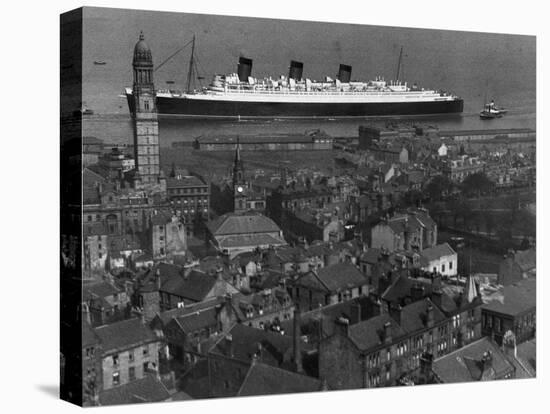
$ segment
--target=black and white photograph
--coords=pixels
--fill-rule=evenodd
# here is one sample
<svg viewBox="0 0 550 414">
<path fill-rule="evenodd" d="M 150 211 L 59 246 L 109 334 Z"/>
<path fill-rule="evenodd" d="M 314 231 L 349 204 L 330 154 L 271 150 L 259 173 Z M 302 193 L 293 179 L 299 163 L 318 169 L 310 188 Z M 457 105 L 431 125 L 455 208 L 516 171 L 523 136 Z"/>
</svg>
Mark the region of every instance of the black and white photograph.
<svg viewBox="0 0 550 414">
<path fill-rule="evenodd" d="M 62 270 L 81 272 L 80 320 L 83 342 L 75 355 L 61 355 L 66 368 L 79 361 L 82 371 L 66 370 L 61 395 L 89 406 L 328 391 L 536 377 L 536 121 L 535 36 L 513 35 L 86 7 L 61 15 L 61 76 L 73 74 L 74 40 L 81 40 L 81 101 L 61 107 L 62 132 L 78 122 L 82 134 L 61 143 L 68 148 L 77 141 L 82 151 L 76 181 L 66 186 L 68 220 L 81 224 L 81 244 L 61 235 Z M 83 185 L 76 201 L 69 198 L 74 183 Z"/>
<path fill-rule="evenodd" d="M 496 5 L 486 27 L 445 25 L 445 7 L 433 8 L 433 24 L 415 23 L 415 14 L 403 14 L 398 6 L 370 3 L 359 6 L 364 19 L 349 20 L 298 13 L 263 13 L 241 8 L 202 9 L 175 3 L 168 9 L 141 1 L 135 6 L 114 2 L 57 9 L 55 76 L 59 79 L 58 101 L 50 101 L 32 78 L 33 111 L 57 103 L 57 137 L 48 131 L 59 161 L 50 160 L 58 170 L 57 244 L 40 236 L 35 243 L 49 243 L 58 265 L 49 275 L 60 298 L 46 301 L 57 310 L 57 362 L 58 385 L 39 385 L 37 391 L 80 407 L 140 406 L 203 410 L 218 400 L 235 410 L 277 405 L 280 398 L 292 398 L 302 411 L 318 411 L 329 394 L 362 410 L 392 410 L 392 401 L 402 404 L 415 392 L 424 396 L 418 408 L 444 404 L 475 411 L 476 399 L 498 399 L 501 407 L 516 384 L 535 384 L 542 379 L 537 370 L 537 342 L 542 353 L 537 307 L 537 231 L 543 234 L 537 214 L 537 148 L 541 138 L 540 45 L 539 30 L 492 25 L 499 14 Z M 20 242 L 30 266 L 31 246 Z M 311 8 L 345 8 L 345 4 L 318 5 Z M 48 44 L 35 35 L 38 50 Z M 394 25 L 387 17 L 402 14 Z"/>
</svg>

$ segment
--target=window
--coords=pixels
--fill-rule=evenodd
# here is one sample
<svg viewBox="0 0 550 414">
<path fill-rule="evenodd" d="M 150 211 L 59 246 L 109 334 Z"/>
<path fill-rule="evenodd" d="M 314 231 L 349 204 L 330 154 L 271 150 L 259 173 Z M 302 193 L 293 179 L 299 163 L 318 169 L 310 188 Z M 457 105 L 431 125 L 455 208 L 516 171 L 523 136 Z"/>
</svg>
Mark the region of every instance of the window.
<svg viewBox="0 0 550 414">
<path fill-rule="evenodd" d="M 148 362 L 144 362 L 143 365 L 143 371 L 144 373 L 147 372 L 148 368 L 148 364 L 150 364 Z"/>
<path fill-rule="evenodd" d="M 129 351 L 128 358 L 130 362 L 133 362 L 134 360 L 134 353 L 133 351 Z"/>
<path fill-rule="evenodd" d="M 118 371 L 114 371 L 116 372 L 113 372 L 112 381 L 113 385 L 119 385 L 120 383 L 120 373 Z"/>
<path fill-rule="evenodd" d="M 144 346 L 146 347 L 143 347 L 143 356 L 147 356 L 149 353 L 149 351 L 148 346 Z"/>
<path fill-rule="evenodd" d="M 135 367 L 129 367 L 129 380 L 131 381 L 135 380 L 136 376 L 135 375 Z"/>
<path fill-rule="evenodd" d="M 449 270 L 452 270 L 453 268 L 453 263 L 451 260 L 449 263 Z"/>
<path fill-rule="evenodd" d="M 87 219 L 89 222 L 92 221 L 92 217 L 93 216 L 89 215 L 88 214 Z"/>
<path fill-rule="evenodd" d="M 445 264 L 442 264 L 441 272 L 443 272 L 441 273 L 445 272 Z"/>
<path fill-rule="evenodd" d="M 119 356 L 118 354 L 114 354 L 112 357 L 113 364 L 114 366 L 118 366 L 119 362 Z"/>
<path fill-rule="evenodd" d="M 95 352 L 95 351 L 94 347 L 88 347 L 90 348 L 86 348 L 86 356 L 91 358 L 92 357 L 94 356 Z"/>
</svg>

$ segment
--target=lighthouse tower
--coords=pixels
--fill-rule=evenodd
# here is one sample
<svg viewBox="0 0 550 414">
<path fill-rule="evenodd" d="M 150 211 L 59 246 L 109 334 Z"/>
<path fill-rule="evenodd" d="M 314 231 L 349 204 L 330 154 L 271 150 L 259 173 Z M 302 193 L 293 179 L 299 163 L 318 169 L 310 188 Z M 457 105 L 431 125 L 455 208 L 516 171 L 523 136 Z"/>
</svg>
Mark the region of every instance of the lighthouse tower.
<svg viewBox="0 0 550 414">
<path fill-rule="evenodd" d="M 137 174 L 144 187 L 150 187 L 159 184 L 161 176 L 159 150 L 158 118 L 155 101 L 155 93 L 153 79 L 153 64 L 151 50 L 145 42 L 142 31 L 134 49 L 133 62 L 133 87 L 134 109 L 133 113 L 134 123 L 134 152 Z"/>
</svg>

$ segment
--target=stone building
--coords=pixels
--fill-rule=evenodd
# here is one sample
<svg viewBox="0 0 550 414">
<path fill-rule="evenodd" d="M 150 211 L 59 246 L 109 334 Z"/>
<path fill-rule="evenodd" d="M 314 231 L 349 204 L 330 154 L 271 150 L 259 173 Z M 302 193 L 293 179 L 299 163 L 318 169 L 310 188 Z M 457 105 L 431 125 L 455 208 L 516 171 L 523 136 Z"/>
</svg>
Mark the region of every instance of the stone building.
<svg viewBox="0 0 550 414">
<path fill-rule="evenodd" d="M 293 300 L 303 311 L 346 301 L 361 295 L 368 295 L 369 291 L 368 283 L 366 278 L 355 265 L 347 262 L 345 263 L 339 263 L 323 267 L 317 270 L 312 270 L 298 277 L 293 284 L 291 289 Z"/>
<path fill-rule="evenodd" d="M 241 253 L 253 251 L 259 248 L 264 249 L 271 247 L 277 247 L 286 245 L 282 230 L 269 218 L 261 214 L 252 212 L 238 214 L 230 213 L 223 215 L 208 223 L 209 238 L 216 249 L 222 253 L 228 255 L 232 258 Z"/>
<path fill-rule="evenodd" d="M 150 224 L 151 244 L 150 249 L 154 259 L 165 258 L 176 253 L 185 253 L 187 248 L 187 236 L 183 221 L 180 217 L 174 216 L 170 210 L 155 210 L 152 215 Z"/>
<path fill-rule="evenodd" d="M 387 249 L 391 252 L 398 250 L 415 250 L 420 251 L 437 245 L 437 225 L 429 215 L 426 209 L 417 209 L 402 213 L 397 213 L 392 216 L 383 219 L 371 229 L 371 247 L 376 248 L 383 248 Z"/>
<path fill-rule="evenodd" d="M 101 345 L 101 352 L 100 356 L 102 371 L 102 390 L 107 390 L 144 378 L 148 372 L 158 372 L 159 366 L 159 352 L 161 348 L 161 341 L 141 318 L 135 318 L 108 325 L 101 326 L 94 329 L 94 333 L 99 338 Z"/>
<path fill-rule="evenodd" d="M 507 331 L 511 331 L 515 336 L 517 343 L 521 343 L 534 337 L 536 332 L 536 278 L 528 278 L 512 284 L 505 286 L 498 291 L 484 297 L 484 304 L 482 308 L 482 324 L 483 334 L 495 338 L 493 339 L 500 345 L 504 336 Z"/>
<path fill-rule="evenodd" d="M 153 80 L 153 61 L 150 48 L 145 42 L 143 33 L 140 33 L 139 41 L 135 44 L 132 67 L 134 79 L 132 93 L 133 99 L 131 109 L 134 120 L 134 156 L 137 173 L 142 184 L 146 186 L 158 185 L 161 177 L 159 150 L 158 119 L 155 100 L 155 90 Z"/>
<path fill-rule="evenodd" d="M 536 277 L 536 252 L 534 248 L 523 251 L 509 252 L 499 265 L 498 278 L 498 283 L 504 285 L 508 285 L 530 277 Z"/>
<path fill-rule="evenodd" d="M 422 269 L 426 271 L 440 274 L 447 277 L 453 276 L 457 276 L 458 262 L 457 254 L 448 243 L 444 243 L 422 250 L 420 253 L 422 258 L 420 258 Z"/>
<path fill-rule="evenodd" d="M 381 298 L 378 315 L 353 324 L 348 318 L 341 318 L 337 320 L 339 327 L 334 334 L 321 341 L 319 357 L 319 375 L 326 379 L 331 389 L 366 388 L 395 385 L 410 381 L 410 377 L 420 368 L 423 360 L 437 358 L 476 340 L 481 337 L 481 299 L 472 279 L 462 293 L 454 297 L 449 297 L 441 288 L 434 288 L 428 295 L 427 290 L 420 289 L 412 282 L 412 286 L 406 284 L 392 285 Z"/>
<path fill-rule="evenodd" d="M 461 348 L 451 353 L 435 359 L 432 364 L 433 382 L 438 383 L 451 383 L 496 380 L 515 378 L 516 370 L 512 362 L 500 348 L 490 338 L 484 337 Z"/>
<path fill-rule="evenodd" d="M 174 170 L 167 179 L 167 196 L 172 201 L 174 209 L 180 214 L 184 221 L 188 236 L 192 235 L 200 228 L 195 229 L 199 221 L 207 221 L 209 217 L 210 199 L 210 186 L 197 176 L 179 174 Z"/>
</svg>

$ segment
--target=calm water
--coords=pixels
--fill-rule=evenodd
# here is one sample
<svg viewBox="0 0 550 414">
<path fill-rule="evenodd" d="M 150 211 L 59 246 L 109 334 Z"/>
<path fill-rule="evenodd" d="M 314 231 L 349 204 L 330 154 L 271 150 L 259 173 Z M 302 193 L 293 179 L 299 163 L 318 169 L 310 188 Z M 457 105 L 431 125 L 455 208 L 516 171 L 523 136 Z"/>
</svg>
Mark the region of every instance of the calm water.
<svg viewBox="0 0 550 414">
<path fill-rule="evenodd" d="M 84 134 L 98 137 L 110 143 L 131 143 L 132 129 L 125 98 L 119 96 L 132 81 L 131 63 L 134 43 L 143 29 L 157 66 L 191 39 L 194 32 L 197 37 L 197 55 L 200 74 L 208 81 L 214 73 L 235 72 L 239 54 L 254 59 L 253 74 L 259 77 L 285 75 L 290 59 L 304 61 L 304 76 L 316 79 L 336 74 L 339 62 L 353 65 L 352 79 L 367 80 L 379 75 L 389 80 L 395 77 L 400 46 L 404 48 L 403 78 L 410 83 L 417 82 L 421 87 L 447 90 L 460 96 L 466 101 L 463 116 L 402 118 L 402 122 L 435 125 L 445 129 L 536 128 L 535 38 L 531 36 L 492 34 L 286 21 L 229 17 L 87 8 L 84 13 L 83 101 L 95 114 L 85 119 Z M 387 120 L 360 119 L 341 121 L 300 121 L 242 122 L 161 120 L 160 127 L 161 146 L 168 146 L 174 141 L 191 140 L 200 135 L 217 132 L 247 134 L 262 132 L 299 132 L 318 127 L 335 136 L 355 136 L 359 125 L 369 122 L 384 124 Z M 164 87 L 167 81 L 173 81 L 181 89 L 185 82 L 190 51 L 188 47 L 155 72 L 156 87 Z M 509 109 L 509 113 L 499 120 L 481 121 L 478 115 L 486 97 Z M 93 65 L 97 60 L 105 61 L 106 65 Z"/>
</svg>

